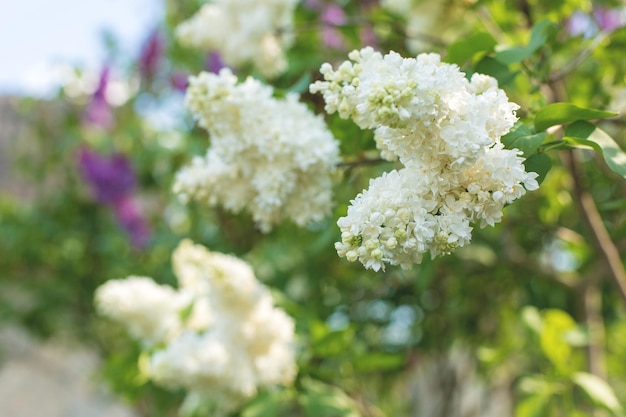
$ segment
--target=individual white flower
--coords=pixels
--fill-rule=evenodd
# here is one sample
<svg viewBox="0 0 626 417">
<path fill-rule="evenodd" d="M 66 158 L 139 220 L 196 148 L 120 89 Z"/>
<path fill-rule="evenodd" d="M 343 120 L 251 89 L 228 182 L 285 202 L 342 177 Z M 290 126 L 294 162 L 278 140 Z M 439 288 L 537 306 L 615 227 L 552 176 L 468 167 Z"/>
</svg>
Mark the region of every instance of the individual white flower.
<svg viewBox="0 0 626 417">
<path fill-rule="evenodd" d="M 250 63 L 267 77 L 274 77 L 285 71 L 288 65 L 283 52 L 293 43 L 293 16 L 298 0 L 214 0 L 204 5 L 193 17 L 177 26 L 176 36 L 183 45 L 208 50 L 217 50 L 226 64 L 237 68 Z"/>
<path fill-rule="evenodd" d="M 338 143 L 327 128 L 322 118 L 314 114 L 292 94 L 281 100 L 272 97 L 272 88 L 250 78 L 239 84 L 230 70 L 224 69 L 218 74 L 203 73 L 190 79 L 186 102 L 201 126 L 208 130 L 212 142 L 204 158 L 197 157 L 177 174 L 173 190 L 184 199 L 196 199 L 210 206 L 220 205 L 232 212 L 249 211 L 261 230 L 267 232 L 280 222 L 289 219 L 301 226 L 323 219 L 332 207 L 331 178 L 339 159 Z"/>
</svg>

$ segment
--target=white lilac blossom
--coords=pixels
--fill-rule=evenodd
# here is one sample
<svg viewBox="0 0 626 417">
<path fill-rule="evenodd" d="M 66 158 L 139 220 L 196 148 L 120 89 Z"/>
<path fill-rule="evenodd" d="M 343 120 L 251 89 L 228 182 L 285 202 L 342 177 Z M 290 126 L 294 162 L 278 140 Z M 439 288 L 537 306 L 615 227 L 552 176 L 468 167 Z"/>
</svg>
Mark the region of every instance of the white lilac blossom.
<svg viewBox="0 0 626 417">
<path fill-rule="evenodd" d="M 173 267 L 179 283 L 179 289 L 155 284 L 150 278 L 138 277 L 109 281 L 96 291 L 96 305 L 99 312 L 126 325 L 132 335 L 140 340 L 146 348 L 147 360 L 143 370 L 154 381 L 168 387 L 188 389 L 189 395 L 215 399 L 225 411 L 232 410 L 243 401 L 255 394 L 259 388 L 291 383 L 296 374 L 293 320 L 274 304 L 268 289 L 257 280 L 250 266 L 238 258 L 210 251 L 185 239 L 173 253 Z"/>
<path fill-rule="evenodd" d="M 237 79 L 228 68 L 217 74 L 203 73 L 191 78 L 187 92 L 186 103 L 200 125 L 210 133 L 211 145 L 204 157 L 196 157 L 177 174 L 173 189 L 183 200 L 196 199 L 210 206 L 219 205 L 232 212 L 249 211 L 259 228 L 264 232 L 270 231 L 274 225 L 288 219 L 301 226 L 323 219 L 330 212 L 332 205 L 332 174 L 339 159 L 338 143 L 327 128 L 322 118 L 313 114 L 294 94 L 289 94 L 283 99 L 274 99 L 272 88 L 252 78 L 238 84 Z"/>
<path fill-rule="evenodd" d="M 478 223 L 481 228 L 501 221 L 503 208 L 529 191 L 538 188 L 536 172 L 526 173 L 519 150 L 505 150 L 499 138 L 509 131 L 517 119 L 515 112 L 519 106 L 511 103 L 492 77 L 475 73 L 469 81 L 457 66 L 441 62 L 438 54 L 421 54 L 414 58 L 403 58 L 393 51 L 384 56 L 369 47 L 349 54 L 350 61 L 343 62 L 336 70 L 326 63 L 320 70 L 325 79 L 311 85 L 311 92 L 322 92 L 328 113 L 337 112 L 342 118 L 350 118 L 361 128 L 374 130 L 376 143 L 384 159 L 398 160 L 405 166 L 370 181 L 370 186 L 352 201 L 346 216 L 337 220 L 341 231 L 341 242 L 336 243 L 337 253 L 351 261 L 359 260 L 366 268 L 378 270 L 389 264 L 408 268 L 422 261 L 423 254 L 429 252 L 432 257 L 449 253 L 471 241 L 471 224 Z"/>
<path fill-rule="evenodd" d="M 264 75 L 268 77 L 276 76 L 286 70 L 287 64 L 283 51 L 293 43 L 293 16 L 298 0 L 214 0 L 204 5 L 193 17 L 177 26 L 176 35 L 182 44 L 192 47 L 218 51 L 227 65 L 238 68 L 244 65 L 251 64 Z"/>
</svg>

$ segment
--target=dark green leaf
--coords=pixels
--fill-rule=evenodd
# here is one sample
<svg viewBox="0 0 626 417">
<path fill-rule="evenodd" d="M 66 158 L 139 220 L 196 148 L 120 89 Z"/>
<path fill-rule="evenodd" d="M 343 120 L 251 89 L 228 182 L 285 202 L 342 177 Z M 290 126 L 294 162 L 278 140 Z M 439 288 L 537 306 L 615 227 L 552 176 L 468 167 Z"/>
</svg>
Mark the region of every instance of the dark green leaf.
<svg viewBox="0 0 626 417">
<path fill-rule="evenodd" d="M 551 168 L 552 164 L 550 158 L 544 153 L 538 153 L 532 155 L 525 160 L 524 164 L 527 172 L 537 172 L 538 176 L 537 180 L 540 185 L 543 181 L 546 175 Z"/>
<path fill-rule="evenodd" d="M 307 417 L 359 417 L 360 414 L 354 401 L 345 393 L 338 388 L 326 384 L 319 381 L 309 380 L 303 380 L 304 393 L 299 396 L 300 403 Z"/>
<path fill-rule="evenodd" d="M 497 79 L 500 86 L 505 85 L 509 83 L 514 79 L 518 72 L 511 72 L 507 66 L 497 61 L 493 57 L 486 56 L 475 65 L 475 72 L 483 74 L 489 75 Z"/>
<path fill-rule="evenodd" d="M 579 120 L 567 126 L 564 132 L 564 136 L 567 136 L 585 139 L 589 137 L 596 127 L 595 125 L 587 121 Z"/>
<path fill-rule="evenodd" d="M 244 408 L 241 413 L 241 417 L 275 417 L 279 415 L 280 411 L 286 408 L 287 403 L 289 400 L 288 395 L 283 391 L 274 390 L 276 391 L 265 391 L 260 393 L 251 401 Z"/>
<path fill-rule="evenodd" d="M 543 131 L 552 126 L 570 123 L 577 121 L 611 117 L 616 115 L 616 113 L 596 109 L 582 108 L 572 104 L 563 102 L 551 104 L 541 109 L 537 114 L 535 118 L 535 129 L 539 132 Z"/>
<path fill-rule="evenodd" d="M 448 53 L 445 59 L 446 62 L 453 63 L 460 65 L 474 57 L 479 52 L 492 52 L 497 43 L 495 39 L 489 33 L 483 32 L 478 32 L 468 37 L 455 42 L 448 48 Z"/>
<path fill-rule="evenodd" d="M 562 139 L 571 145 L 585 147 L 591 147 L 600 153 L 603 157 L 609 168 L 616 173 L 626 179 L 626 154 L 612 138 L 605 132 L 597 127 L 593 132 L 589 135 L 588 139 L 577 137 L 566 136 Z"/>
<path fill-rule="evenodd" d="M 546 133 L 542 132 L 533 135 L 521 136 L 511 140 L 508 137 L 507 143 L 503 142 L 507 149 L 514 149 L 516 148 L 522 151 L 525 157 L 528 157 L 534 153 L 535 153 L 539 146 L 543 142 L 546 137 Z"/>
</svg>

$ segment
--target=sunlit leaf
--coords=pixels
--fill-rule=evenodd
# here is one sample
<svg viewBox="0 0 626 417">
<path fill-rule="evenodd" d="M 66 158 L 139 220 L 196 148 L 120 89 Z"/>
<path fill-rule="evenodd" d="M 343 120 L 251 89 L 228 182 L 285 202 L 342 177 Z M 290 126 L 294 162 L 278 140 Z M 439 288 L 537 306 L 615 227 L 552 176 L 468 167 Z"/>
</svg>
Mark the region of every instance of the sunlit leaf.
<svg viewBox="0 0 626 417">
<path fill-rule="evenodd" d="M 619 146 L 612 137 L 602 130 L 596 127 L 587 137 L 564 136 L 563 140 L 568 143 L 575 146 L 592 148 L 602 155 L 608 167 L 613 171 L 626 179 L 626 154 Z M 571 131 L 570 129 L 569 133 L 581 133 L 581 131 Z"/>
<path fill-rule="evenodd" d="M 544 20 L 537 23 L 533 28 L 531 34 L 531 38 L 527 46 L 523 47 L 517 46 L 499 51 L 495 54 L 495 59 L 503 64 L 508 65 L 515 63 L 520 62 L 531 55 L 544 45 L 549 36 L 555 31 L 555 24 L 549 20 Z"/>
<path fill-rule="evenodd" d="M 536 417 L 549 416 L 548 404 L 550 400 L 550 396 L 543 394 L 537 394 L 526 397 L 517 403 L 515 410 L 515 417 Z"/>
<path fill-rule="evenodd" d="M 572 354 L 572 347 L 566 342 L 565 333 L 577 328 L 576 323 L 566 312 L 556 309 L 548 309 L 543 314 L 543 324 L 540 336 L 540 345 L 543 352 L 550 361 L 563 373 L 569 373 L 572 366 L 571 360 Z"/>
<path fill-rule="evenodd" d="M 460 65 L 469 60 L 475 55 L 480 52 L 489 52 L 493 51 L 497 43 L 493 36 L 485 32 L 478 32 L 470 36 L 459 40 L 450 45 L 447 56 L 445 58 L 446 62 L 454 63 Z"/>
<path fill-rule="evenodd" d="M 378 352 L 370 353 L 355 358 L 354 364 L 356 369 L 362 372 L 383 371 L 394 370 L 400 368 L 405 364 L 406 360 L 404 354 L 397 354 Z"/>
<path fill-rule="evenodd" d="M 573 382 L 586 392 L 586 393 L 596 405 L 607 409 L 613 412 L 621 412 L 622 408 L 613 390 L 609 384 L 598 376 L 589 373 L 579 372 L 572 377 Z"/>
<path fill-rule="evenodd" d="M 543 131 L 552 126 L 570 123 L 581 120 L 587 120 L 611 117 L 616 115 L 616 113 L 607 111 L 579 107 L 573 104 L 561 102 L 551 104 L 541 109 L 537 114 L 535 118 L 535 129 L 539 132 Z"/>
</svg>

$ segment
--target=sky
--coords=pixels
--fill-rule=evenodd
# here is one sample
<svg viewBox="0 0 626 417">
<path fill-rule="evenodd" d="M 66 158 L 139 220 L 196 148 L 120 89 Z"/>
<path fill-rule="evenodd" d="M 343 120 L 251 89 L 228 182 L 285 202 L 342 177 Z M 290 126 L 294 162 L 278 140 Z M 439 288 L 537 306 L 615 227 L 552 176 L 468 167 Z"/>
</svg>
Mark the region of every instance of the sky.
<svg viewBox="0 0 626 417">
<path fill-rule="evenodd" d="M 158 23 L 163 13 L 163 0 L 0 0 L 0 95 L 23 95 L 44 96 L 50 93 L 60 81 L 63 67 L 76 66 L 89 70 L 98 71 L 104 63 L 106 55 L 102 34 L 106 30 L 114 35 L 123 51 L 136 54 L 148 34 Z"/>
</svg>

